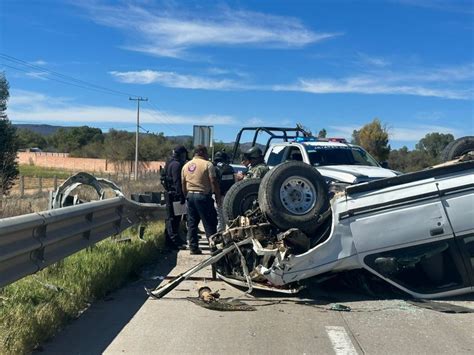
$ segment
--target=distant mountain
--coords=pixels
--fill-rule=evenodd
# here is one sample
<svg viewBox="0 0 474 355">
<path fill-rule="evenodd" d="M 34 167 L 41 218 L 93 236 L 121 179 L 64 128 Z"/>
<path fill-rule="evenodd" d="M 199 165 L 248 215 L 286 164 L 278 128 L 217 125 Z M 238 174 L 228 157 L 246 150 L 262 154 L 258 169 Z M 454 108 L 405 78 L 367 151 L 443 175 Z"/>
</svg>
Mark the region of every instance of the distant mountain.
<svg viewBox="0 0 474 355">
<path fill-rule="evenodd" d="M 13 124 L 16 128 L 21 129 L 27 129 L 40 134 L 47 136 L 54 134 L 58 129 L 62 128 L 67 129 L 71 129 L 75 127 L 73 127 L 67 126 L 69 127 L 61 126 L 56 126 L 44 124 Z"/>
</svg>

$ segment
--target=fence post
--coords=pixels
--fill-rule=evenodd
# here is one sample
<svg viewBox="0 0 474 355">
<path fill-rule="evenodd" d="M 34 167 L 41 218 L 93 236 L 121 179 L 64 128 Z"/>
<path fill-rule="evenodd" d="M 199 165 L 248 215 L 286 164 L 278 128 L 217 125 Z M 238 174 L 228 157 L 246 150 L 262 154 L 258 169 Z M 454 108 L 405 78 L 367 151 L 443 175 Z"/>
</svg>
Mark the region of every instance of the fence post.
<svg viewBox="0 0 474 355">
<path fill-rule="evenodd" d="M 58 185 L 58 180 L 56 175 L 52 178 L 54 179 L 53 182 L 54 189 L 56 192 Z"/>
<path fill-rule="evenodd" d="M 43 189 L 42 188 L 42 184 L 43 186 L 42 182 L 42 178 L 41 175 L 38 179 L 39 191 L 41 193 Z"/>
<path fill-rule="evenodd" d="M 24 197 L 24 176 L 22 175 L 20 175 L 20 197 Z"/>
</svg>

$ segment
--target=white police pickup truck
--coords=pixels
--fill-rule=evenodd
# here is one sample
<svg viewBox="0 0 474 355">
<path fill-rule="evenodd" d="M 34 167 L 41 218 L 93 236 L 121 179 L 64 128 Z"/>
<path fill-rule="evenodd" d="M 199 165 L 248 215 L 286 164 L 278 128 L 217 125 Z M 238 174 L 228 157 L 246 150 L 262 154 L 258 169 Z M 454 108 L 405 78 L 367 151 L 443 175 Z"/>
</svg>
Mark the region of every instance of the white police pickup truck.
<svg viewBox="0 0 474 355">
<path fill-rule="evenodd" d="M 381 164 L 360 146 L 349 144 L 343 139 L 333 139 L 323 140 L 310 137 L 302 137 L 290 142 L 283 142 L 271 145 L 265 155 L 265 160 L 268 166 L 273 167 L 286 161 L 301 161 L 314 167 L 326 178 L 327 182 L 335 182 L 349 185 L 361 183 L 383 178 L 392 177 L 399 175 L 397 172 L 387 169 L 385 164 Z"/>
<path fill-rule="evenodd" d="M 270 134 L 265 150 L 264 157 L 266 163 L 271 169 L 285 162 L 302 162 L 313 167 L 324 179 L 327 185 L 326 189 L 330 194 L 330 198 L 336 192 L 344 190 L 347 186 L 397 176 L 401 173 L 388 169 L 386 163 L 380 163 L 360 146 L 349 144 L 343 139 L 339 138 L 319 139 L 305 133 L 301 134 L 300 128 L 293 129 L 283 128 L 266 128 L 265 132 Z M 247 179 L 232 186 L 224 200 L 224 219 L 228 221 L 233 219 L 250 209 L 256 200 L 261 183 L 259 179 Z M 294 213 L 299 209 L 308 207 L 297 205 L 300 201 L 298 196 L 303 196 L 307 204 L 311 204 L 316 197 L 308 187 L 308 182 L 303 179 L 289 179 L 280 194 L 290 190 L 298 192 L 284 198 L 288 207 L 293 206 Z M 233 165 L 234 171 L 243 171 L 245 167 Z M 240 137 L 240 132 L 235 143 L 237 147 Z M 274 134 L 278 130 L 282 130 L 283 134 Z M 280 142 L 272 143 L 274 139 L 280 140 Z M 234 157 L 238 149 L 234 148 Z"/>
</svg>

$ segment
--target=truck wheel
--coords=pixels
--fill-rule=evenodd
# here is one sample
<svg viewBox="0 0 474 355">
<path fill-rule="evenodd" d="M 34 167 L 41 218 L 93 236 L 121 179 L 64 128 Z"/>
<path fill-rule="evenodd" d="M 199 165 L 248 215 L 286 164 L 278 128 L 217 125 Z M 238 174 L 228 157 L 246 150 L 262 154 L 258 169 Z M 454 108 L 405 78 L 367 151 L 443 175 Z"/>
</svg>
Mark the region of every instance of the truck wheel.
<svg viewBox="0 0 474 355">
<path fill-rule="evenodd" d="M 270 222 L 281 229 L 298 228 L 309 236 L 315 232 L 321 224 L 320 215 L 327 210 L 329 206 L 328 199 L 328 188 L 324 179 L 316 169 L 305 163 L 297 161 L 291 161 L 280 164 L 268 172 L 262 180 L 258 198 L 260 208 Z"/>
<path fill-rule="evenodd" d="M 467 136 L 455 140 L 448 144 L 441 154 L 441 157 L 444 162 L 452 160 L 456 158 L 469 152 L 474 152 L 474 136 Z"/>
<path fill-rule="evenodd" d="M 248 210 L 252 208 L 254 201 L 256 201 L 258 197 L 258 193 L 261 182 L 261 178 L 251 178 L 242 180 L 236 183 L 229 189 L 224 198 L 223 205 L 223 213 L 225 222 L 227 223 L 244 214 Z"/>
</svg>

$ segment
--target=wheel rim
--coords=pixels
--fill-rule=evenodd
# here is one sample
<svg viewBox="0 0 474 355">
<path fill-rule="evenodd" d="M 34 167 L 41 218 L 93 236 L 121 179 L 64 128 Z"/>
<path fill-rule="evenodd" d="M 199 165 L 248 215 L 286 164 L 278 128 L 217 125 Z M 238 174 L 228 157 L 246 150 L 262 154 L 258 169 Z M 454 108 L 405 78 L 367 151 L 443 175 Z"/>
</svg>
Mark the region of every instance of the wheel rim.
<svg viewBox="0 0 474 355">
<path fill-rule="evenodd" d="M 316 190 L 314 186 L 310 181 L 303 177 L 294 176 L 285 180 L 280 189 L 280 199 L 283 205 L 287 210 L 296 215 L 302 215 L 307 213 L 315 206 L 317 198 Z"/>
<path fill-rule="evenodd" d="M 238 215 L 242 215 L 247 211 L 252 208 L 253 204 L 254 201 L 258 199 L 258 194 L 254 193 L 248 193 L 243 197 L 239 206 L 240 210 Z"/>
</svg>

